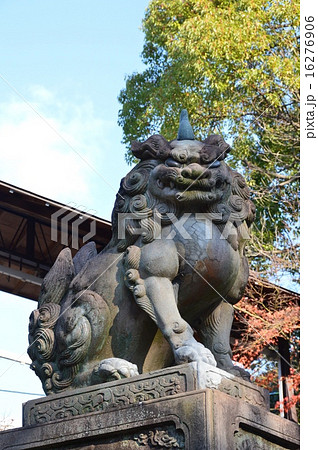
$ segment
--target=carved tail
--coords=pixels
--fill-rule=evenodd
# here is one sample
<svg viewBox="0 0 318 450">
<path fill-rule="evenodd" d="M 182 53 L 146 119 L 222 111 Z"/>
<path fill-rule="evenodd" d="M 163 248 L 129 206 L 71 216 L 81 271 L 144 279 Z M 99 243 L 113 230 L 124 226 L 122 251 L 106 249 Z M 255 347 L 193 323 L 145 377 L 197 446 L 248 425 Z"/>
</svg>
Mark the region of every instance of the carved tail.
<svg viewBox="0 0 318 450">
<path fill-rule="evenodd" d="M 85 359 L 91 344 L 98 347 L 102 345 L 103 336 L 107 318 L 106 305 L 102 298 L 94 292 L 86 291 L 77 294 L 75 298 L 69 289 L 71 281 L 87 262 L 97 254 L 95 244 L 90 243 L 81 248 L 72 261 L 70 248 L 63 249 L 58 256 L 56 261 L 44 279 L 41 288 L 38 304 L 38 309 L 31 313 L 29 327 L 29 342 L 28 353 L 32 361 L 32 368 L 41 379 L 44 391 L 48 394 L 61 391 L 69 387 L 73 382 L 79 370 L 79 363 Z M 68 297 L 71 296 L 68 307 L 63 307 Z"/>
</svg>

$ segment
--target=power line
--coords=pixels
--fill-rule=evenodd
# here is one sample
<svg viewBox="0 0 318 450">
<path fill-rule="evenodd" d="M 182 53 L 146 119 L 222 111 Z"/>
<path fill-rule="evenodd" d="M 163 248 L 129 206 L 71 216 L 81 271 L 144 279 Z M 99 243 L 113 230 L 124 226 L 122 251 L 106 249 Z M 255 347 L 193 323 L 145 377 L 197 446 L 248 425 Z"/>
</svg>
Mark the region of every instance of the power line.
<svg viewBox="0 0 318 450">
<path fill-rule="evenodd" d="M 16 391 L 10 390 L 0 389 L 0 392 L 12 393 L 19 394 L 27 395 L 38 396 L 45 396 L 44 394 L 34 393 L 24 392 L 20 391 Z"/>
<path fill-rule="evenodd" d="M 25 353 L 25 351 L 23 354 L 19 355 L 14 354 L 14 353 L 3 350 L 0 350 L 0 358 L 8 360 L 19 363 L 21 364 L 30 366 L 32 361 L 30 359 L 28 356 L 24 357 Z"/>
</svg>

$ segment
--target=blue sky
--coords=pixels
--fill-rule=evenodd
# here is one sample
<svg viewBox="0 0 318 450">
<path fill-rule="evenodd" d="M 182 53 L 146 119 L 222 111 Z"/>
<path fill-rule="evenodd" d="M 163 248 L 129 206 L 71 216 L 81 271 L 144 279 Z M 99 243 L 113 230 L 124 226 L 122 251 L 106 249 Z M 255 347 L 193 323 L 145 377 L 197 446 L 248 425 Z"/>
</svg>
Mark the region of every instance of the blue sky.
<svg viewBox="0 0 318 450">
<path fill-rule="evenodd" d="M 117 123 L 119 105 L 117 98 L 120 91 L 125 85 L 125 76 L 143 68 L 140 56 L 143 44 L 141 23 L 148 0 L 57 0 L 53 1 L 33 0 L 0 0 L 0 55 L 0 137 L 1 162 L 0 167 L 0 180 L 4 181 L 64 203 L 80 207 L 106 219 L 110 219 L 113 202 L 121 178 L 126 174 L 128 167 L 124 159 L 125 147 L 121 144 L 122 132 Z M 27 349 L 28 318 L 32 310 L 36 308 L 35 302 L 0 292 L 0 349 L 22 355 Z M 43 393 L 39 380 L 27 366 L 0 359 L 0 389 L 36 393 Z M 0 424 L 4 417 L 13 417 L 15 426 L 21 426 L 22 403 L 35 397 L 31 395 L 12 394 L 0 392 Z"/>
<path fill-rule="evenodd" d="M 97 214 L 109 219 L 114 195 L 117 190 L 120 179 L 127 170 L 124 160 L 124 148 L 120 143 L 123 135 L 117 124 L 119 104 L 116 97 L 124 86 L 125 76 L 143 68 L 140 57 L 143 43 L 143 35 L 140 29 L 147 1 L 98 1 L 78 0 L 58 1 L 15 0 L 0 2 L 0 27 L 2 34 L 0 41 L 1 63 L 1 74 L 9 84 L 0 78 L 0 147 L 4 156 L 0 170 L 0 178 L 6 181 L 67 203 L 71 201 L 95 209 Z M 57 132 L 53 131 L 22 99 L 30 103 L 37 111 Z M 71 146 L 92 165 L 99 176 L 72 151 Z M 65 144 L 57 133 L 61 134 L 70 145 Z"/>
</svg>

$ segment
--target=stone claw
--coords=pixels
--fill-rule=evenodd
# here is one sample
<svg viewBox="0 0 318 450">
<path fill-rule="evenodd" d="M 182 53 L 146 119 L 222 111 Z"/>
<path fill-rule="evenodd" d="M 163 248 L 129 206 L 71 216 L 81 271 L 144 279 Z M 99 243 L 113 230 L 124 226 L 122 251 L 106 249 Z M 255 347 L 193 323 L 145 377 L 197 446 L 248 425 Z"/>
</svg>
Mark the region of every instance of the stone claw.
<svg viewBox="0 0 318 450">
<path fill-rule="evenodd" d="M 216 368 L 216 362 L 214 357 L 210 350 L 205 347 L 204 345 L 198 342 L 193 339 L 185 342 L 182 346 L 175 350 L 175 359 L 177 364 L 189 362 L 200 361 L 204 362 Z"/>
<path fill-rule="evenodd" d="M 103 381 L 109 381 L 116 380 L 124 378 L 128 378 L 139 375 L 138 369 L 136 365 L 129 362 L 123 359 L 117 358 L 108 358 L 100 362 L 98 366 L 95 370 L 95 374 Z"/>
</svg>

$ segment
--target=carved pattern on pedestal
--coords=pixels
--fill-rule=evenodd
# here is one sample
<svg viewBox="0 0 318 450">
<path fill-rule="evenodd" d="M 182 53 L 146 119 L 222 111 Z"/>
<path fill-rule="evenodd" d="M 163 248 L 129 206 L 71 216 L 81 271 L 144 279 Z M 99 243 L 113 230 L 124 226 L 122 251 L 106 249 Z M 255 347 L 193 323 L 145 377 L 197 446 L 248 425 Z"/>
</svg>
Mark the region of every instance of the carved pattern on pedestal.
<svg viewBox="0 0 318 450">
<path fill-rule="evenodd" d="M 145 446 L 150 444 L 155 447 L 166 448 L 181 448 L 176 438 L 170 436 L 166 431 L 162 430 L 156 430 L 154 431 L 150 431 L 147 433 L 143 433 L 139 434 L 139 436 L 134 438 L 139 445 L 145 445 Z"/>
<path fill-rule="evenodd" d="M 185 390 L 181 376 L 174 374 L 171 376 L 163 376 L 158 378 L 145 380 L 140 381 L 107 388 L 101 388 L 90 393 L 78 394 L 38 404 L 31 408 L 29 412 L 28 424 L 46 423 L 56 420 L 98 411 L 104 411 L 109 408 L 118 408 L 140 403 L 149 400 L 177 394 Z"/>
</svg>

